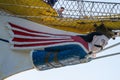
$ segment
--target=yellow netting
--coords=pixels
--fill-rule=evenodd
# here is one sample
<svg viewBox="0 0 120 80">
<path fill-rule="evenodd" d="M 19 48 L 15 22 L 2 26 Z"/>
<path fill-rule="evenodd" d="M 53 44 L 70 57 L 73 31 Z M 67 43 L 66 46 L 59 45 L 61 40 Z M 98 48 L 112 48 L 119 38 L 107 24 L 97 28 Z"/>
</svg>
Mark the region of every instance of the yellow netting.
<svg viewBox="0 0 120 80">
<path fill-rule="evenodd" d="M 22 17 L 35 22 L 46 25 L 50 27 L 56 28 L 64 30 L 69 31 L 80 33 L 85 33 L 93 31 L 95 27 L 94 28 L 94 24 L 100 25 L 101 23 L 105 24 L 105 26 L 116 30 L 120 29 L 120 4 L 118 3 L 108 3 L 90 2 L 85 1 L 83 2 L 71 1 L 57 0 L 59 1 L 55 4 L 54 8 L 50 6 L 50 5 L 46 3 L 42 0 L 0 0 L 0 9 L 10 13 L 10 14 L 14 14 L 12 16 Z M 61 6 L 65 8 L 64 12 L 63 13 L 64 18 L 60 18 L 57 13 L 57 11 Z M 82 6 L 79 5 L 82 4 Z M 98 5 L 100 6 L 98 7 L 97 7 Z M 100 7 L 101 4 L 102 7 Z M 80 7 L 75 7 L 78 6 Z M 110 7 L 107 7 L 108 6 Z"/>
</svg>

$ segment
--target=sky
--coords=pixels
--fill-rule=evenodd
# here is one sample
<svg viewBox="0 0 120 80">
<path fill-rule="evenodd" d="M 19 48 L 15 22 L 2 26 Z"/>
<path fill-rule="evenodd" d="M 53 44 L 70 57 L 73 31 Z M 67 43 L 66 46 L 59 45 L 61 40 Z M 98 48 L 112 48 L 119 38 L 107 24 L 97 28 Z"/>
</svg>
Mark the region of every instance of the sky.
<svg viewBox="0 0 120 80">
<path fill-rule="evenodd" d="M 23 72 L 20 73 L 12 76 L 4 80 L 120 80 L 120 55 L 116 55 L 118 56 L 114 56 L 106 58 L 98 59 L 99 60 L 94 60 L 88 63 L 81 64 L 70 66 L 54 69 L 43 71 L 38 71 L 35 69 L 30 70 Z M 120 52 L 120 45 L 118 46 L 113 48 L 109 50 L 105 51 L 102 52 L 97 55 L 98 56 L 109 54 L 117 52 Z M 120 38 L 115 39 L 117 40 L 112 40 L 112 38 L 109 42 L 108 45 L 109 46 L 115 43 L 120 42 Z M 107 3 L 107 1 L 110 2 L 119 2 L 120 4 L 120 0 L 106 0 Z M 93 0 L 96 1 L 106 1 L 104 0 Z M 92 0 L 88 0 L 90 1 Z"/>
</svg>

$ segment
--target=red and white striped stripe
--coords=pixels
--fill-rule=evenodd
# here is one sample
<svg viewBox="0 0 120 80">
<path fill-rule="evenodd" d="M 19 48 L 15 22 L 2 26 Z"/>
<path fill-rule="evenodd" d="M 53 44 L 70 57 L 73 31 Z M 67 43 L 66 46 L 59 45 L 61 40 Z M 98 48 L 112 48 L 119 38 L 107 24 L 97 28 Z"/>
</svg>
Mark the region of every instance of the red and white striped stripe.
<svg viewBox="0 0 120 80">
<path fill-rule="evenodd" d="M 78 37 L 69 35 L 61 34 L 54 34 L 43 32 L 32 30 L 31 29 L 20 26 L 17 25 L 9 22 L 9 28 L 11 32 L 10 32 L 12 37 L 13 37 L 10 41 L 10 42 L 12 45 L 11 47 L 14 49 L 32 49 L 41 48 L 55 46 L 62 45 L 71 44 L 81 44 L 80 41 L 81 43 L 81 40 L 78 39 Z M 83 43 L 85 43 L 87 47 L 87 45 L 82 39 L 82 42 Z"/>
</svg>

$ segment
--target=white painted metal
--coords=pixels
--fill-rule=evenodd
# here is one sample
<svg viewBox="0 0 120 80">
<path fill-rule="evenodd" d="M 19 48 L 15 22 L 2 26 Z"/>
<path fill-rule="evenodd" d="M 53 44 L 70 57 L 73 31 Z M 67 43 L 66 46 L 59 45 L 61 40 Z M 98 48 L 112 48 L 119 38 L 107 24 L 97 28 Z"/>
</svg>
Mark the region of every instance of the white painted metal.
<svg viewBox="0 0 120 80">
<path fill-rule="evenodd" d="M 30 51 L 32 50 L 14 50 L 10 49 L 10 44 L 2 41 L 0 41 L 0 80 L 4 80 L 3 79 L 15 74 L 26 70 L 33 69 L 34 67 L 32 63 L 31 57 L 30 55 Z M 47 27 L 43 25 L 38 24 L 24 19 L 11 17 L 5 16 L 0 16 L 0 38 L 2 38 L 8 40 L 11 38 L 8 32 L 8 28 L 4 27 L 9 23 L 7 22 L 11 22 L 21 26 L 28 27 L 28 25 L 30 29 L 42 31 L 52 33 L 63 34 L 67 34 L 76 35 L 76 33 L 68 32 L 55 29 Z"/>
<path fill-rule="evenodd" d="M 32 63 L 30 59 L 30 55 L 28 54 L 30 51 L 31 50 L 21 51 L 15 51 L 10 49 L 10 44 L 2 41 L 0 41 L 0 80 L 1 80 L 7 77 L 22 71 L 33 68 L 33 67 Z M 5 26 L 7 22 L 8 20 L 9 22 L 9 19 L 5 17 L 0 17 L 0 38 L 9 39 L 10 37 L 8 33 L 7 27 L 6 29 Z"/>
<path fill-rule="evenodd" d="M 10 49 L 10 44 L 2 41 L 0 41 L 0 80 L 4 79 L 5 78 L 20 72 L 31 69 L 34 67 L 31 60 L 30 51 L 32 50 L 14 50 Z M 15 24 L 26 27 L 27 26 L 28 28 L 28 25 L 30 29 L 43 31 L 51 33 L 55 33 L 60 34 L 58 33 L 63 34 L 61 33 L 65 34 L 72 34 L 74 35 L 75 33 L 74 34 L 72 33 L 63 31 L 61 32 L 61 30 L 57 30 L 52 28 L 49 28 L 47 27 L 33 22 L 23 19 L 5 16 L 0 16 L 0 38 L 6 39 L 9 40 L 11 38 L 8 32 L 8 28 L 4 27 L 8 24 L 8 22 L 16 23 Z"/>
</svg>

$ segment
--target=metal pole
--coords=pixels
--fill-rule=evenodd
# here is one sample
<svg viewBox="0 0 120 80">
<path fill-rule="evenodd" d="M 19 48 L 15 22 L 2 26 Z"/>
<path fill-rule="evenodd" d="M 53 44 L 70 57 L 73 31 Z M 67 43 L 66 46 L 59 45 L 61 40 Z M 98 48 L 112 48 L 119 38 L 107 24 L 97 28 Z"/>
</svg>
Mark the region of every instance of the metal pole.
<svg viewBox="0 0 120 80">
<path fill-rule="evenodd" d="M 106 55 L 105 55 L 98 57 L 92 59 L 92 60 L 99 59 L 112 56 L 119 55 L 120 53 L 120 52 L 115 53 Z M 120 45 L 120 42 L 119 42 L 115 44 L 106 48 L 101 51 L 98 52 L 98 53 L 106 50 L 116 46 Z"/>
<path fill-rule="evenodd" d="M 98 53 L 101 52 L 102 52 L 109 49 L 114 47 L 120 45 L 120 42 L 117 43 L 106 48 L 98 52 Z"/>
<path fill-rule="evenodd" d="M 94 58 L 91 60 L 99 59 L 112 56 L 119 55 L 120 53 L 120 52 L 116 53 L 115 53 L 102 56 Z"/>
</svg>

